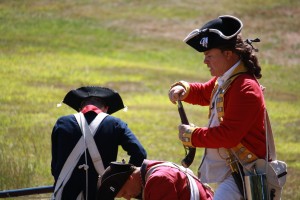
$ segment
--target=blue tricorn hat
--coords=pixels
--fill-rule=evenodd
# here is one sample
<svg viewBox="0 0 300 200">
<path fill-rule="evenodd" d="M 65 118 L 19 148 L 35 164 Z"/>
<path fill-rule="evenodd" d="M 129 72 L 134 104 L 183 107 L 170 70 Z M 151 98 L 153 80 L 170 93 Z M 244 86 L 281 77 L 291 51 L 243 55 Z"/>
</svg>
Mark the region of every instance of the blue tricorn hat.
<svg viewBox="0 0 300 200">
<path fill-rule="evenodd" d="M 100 181 L 100 185 L 99 189 L 97 193 L 97 199 L 100 200 L 113 200 L 126 182 L 135 169 L 133 164 L 127 164 L 120 162 L 111 162 L 109 167 L 107 168 L 106 169 L 102 176 Z"/>
<path fill-rule="evenodd" d="M 67 104 L 69 106 L 79 112 L 81 107 L 82 102 L 87 98 L 92 97 L 96 97 L 101 98 L 101 100 L 105 102 L 105 103 L 108 107 L 108 112 L 106 113 L 111 114 L 125 107 L 121 98 L 118 92 L 111 89 L 105 87 L 91 86 L 84 86 L 86 87 L 81 87 L 77 89 L 69 91 L 66 95 L 63 100 L 63 103 Z"/>
<path fill-rule="evenodd" d="M 241 20 L 233 16 L 228 15 L 224 15 L 208 22 L 203 26 L 199 29 L 195 29 L 190 33 L 188 35 L 183 41 L 185 42 L 199 52 L 203 52 L 209 50 L 213 48 L 217 48 L 226 45 L 230 45 L 234 46 L 238 35 L 242 31 L 243 24 Z"/>
</svg>

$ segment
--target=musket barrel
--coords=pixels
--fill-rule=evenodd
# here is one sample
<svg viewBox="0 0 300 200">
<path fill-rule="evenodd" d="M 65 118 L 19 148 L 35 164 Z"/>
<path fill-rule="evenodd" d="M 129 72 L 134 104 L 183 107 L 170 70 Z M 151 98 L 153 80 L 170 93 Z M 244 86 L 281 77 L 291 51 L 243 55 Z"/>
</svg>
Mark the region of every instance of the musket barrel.
<svg viewBox="0 0 300 200">
<path fill-rule="evenodd" d="M 16 197 L 21 196 L 32 195 L 37 194 L 52 193 L 54 191 L 54 187 L 52 186 L 39 186 L 41 187 L 24 188 L 19 189 L 9 190 L 0 191 L 0 198 Z"/>
</svg>

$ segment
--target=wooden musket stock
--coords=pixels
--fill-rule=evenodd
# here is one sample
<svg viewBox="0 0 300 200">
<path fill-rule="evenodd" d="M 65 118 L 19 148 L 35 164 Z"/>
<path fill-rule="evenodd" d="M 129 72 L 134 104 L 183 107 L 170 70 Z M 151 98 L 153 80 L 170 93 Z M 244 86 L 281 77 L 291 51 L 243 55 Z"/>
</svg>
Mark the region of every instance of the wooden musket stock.
<svg viewBox="0 0 300 200">
<path fill-rule="evenodd" d="M 182 165 L 187 168 L 191 165 L 194 159 L 196 151 L 196 148 L 188 147 L 184 146 L 186 152 L 186 156 L 185 157 L 181 162 Z M 181 101 L 179 99 L 178 101 L 178 111 L 181 119 L 181 123 L 184 124 L 189 125 L 189 123 L 184 109 Z"/>
</svg>

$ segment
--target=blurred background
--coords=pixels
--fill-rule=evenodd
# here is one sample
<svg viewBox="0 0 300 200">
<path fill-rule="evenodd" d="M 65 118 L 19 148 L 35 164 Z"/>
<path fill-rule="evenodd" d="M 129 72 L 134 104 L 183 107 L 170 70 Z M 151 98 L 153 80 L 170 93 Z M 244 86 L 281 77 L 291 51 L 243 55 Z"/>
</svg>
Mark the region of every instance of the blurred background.
<svg viewBox="0 0 300 200">
<path fill-rule="evenodd" d="M 122 118 L 136 135 L 147 150 L 149 159 L 164 160 L 180 163 L 185 152 L 177 137 L 177 127 L 180 122 L 176 106 L 170 103 L 167 96 L 170 85 L 179 80 L 203 82 L 210 78 L 210 74 L 203 62 L 203 56 L 186 45 L 182 41 L 191 30 L 201 27 L 207 21 L 226 14 L 234 15 L 244 22 L 243 37 L 253 39 L 258 37 L 262 42 L 253 44 L 259 49 L 257 55 L 261 64 L 263 77 L 258 81 L 266 87 L 265 97 L 270 116 L 277 149 L 278 159 L 288 162 L 288 178 L 283 193 L 283 199 L 300 199 L 300 182 L 297 178 L 300 174 L 300 163 L 298 159 L 300 154 L 300 111 L 300 97 L 299 66 L 300 38 L 299 34 L 300 2 L 296 0 L 224 0 L 220 1 L 182 0 L 66 0 L 62 1 L 42 0 L 0 0 L 0 157 L 0 190 L 5 190 L 50 185 L 54 184 L 50 169 L 51 157 L 51 131 L 58 117 L 76 112 L 65 105 L 57 107 L 69 90 L 88 85 L 108 86 L 119 92 L 128 108 L 127 112 L 119 111 L 113 115 Z M 199 126 L 206 126 L 208 112 L 208 108 L 184 104 L 189 121 Z M 197 148 L 197 154 L 191 169 L 196 172 L 204 150 Z M 20 197 L 16 199 L 47 198 L 51 195 Z M 121 148 L 118 160 L 127 159 L 126 155 Z"/>
</svg>

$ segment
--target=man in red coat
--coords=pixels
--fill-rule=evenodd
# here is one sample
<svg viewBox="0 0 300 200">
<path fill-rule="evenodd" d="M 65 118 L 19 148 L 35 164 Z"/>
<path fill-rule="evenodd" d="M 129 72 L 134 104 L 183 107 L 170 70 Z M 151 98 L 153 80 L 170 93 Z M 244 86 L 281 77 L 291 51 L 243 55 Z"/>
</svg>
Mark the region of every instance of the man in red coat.
<svg viewBox="0 0 300 200">
<path fill-rule="evenodd" d="M 201 183 L 197 177 L 188 169 L 174 163 L 150 160 L 144 160 L 144 161 L 141 167 L 134 167 L 134 165 L 115 162 L 112 162 L 103 175 L 101 181 L 101 185 L 98 192 L 98 199 L 112 200 L 116 197 L 120 198 L 122 197 L 128 200 L 134 198 L 148 200 L 212 200 L 213 196 L 213 193 L 209 187 Z"/>
<path fill-rule="evenodd" d="M 204 106 L 209 106 L 209 121 L 207 127 L 198 127 L 187 125 L 179 125 L 179 138 L 185 146 L 192 147 L 201 147 L 205 148 L 205 152 L 199 168 L 199 177 L 202 182 L 207 183 L 217 183 L 217 188 L 214 197 L 215 200 L 224 199 L 238 200 L 246 196 L 242 184 L 238 183 L 231 174 L 232 172 L 230 168 L 231 150 L 244 153 L 247 163 L 259 158 L 265 158 L 266 150 L 264 122 L 264 115 L 265 105 L 262 90 L 257 80 L 262 76 L 260 72 L 261 68 L 254 53 L 257 49 L 252 46 L 252 42 L 258 41 L 260 39 L 243 41 L 240 33 L 243 26 L 242 21 L 233 16 L 225 15 L 210 21 L 200 28 L 193 31 L 185 38 L 185 42 L 199 52 L 204 52 L 204 61 L 213 77 L 208 81 L 204 83 L 190 83 L 185 81 L 181 81 L 173 84 L 169 92 L 170 101 L 175 104 L 177 100 L 182 100 L 188 103 Z"/>
</svg>

